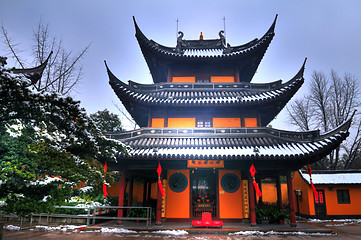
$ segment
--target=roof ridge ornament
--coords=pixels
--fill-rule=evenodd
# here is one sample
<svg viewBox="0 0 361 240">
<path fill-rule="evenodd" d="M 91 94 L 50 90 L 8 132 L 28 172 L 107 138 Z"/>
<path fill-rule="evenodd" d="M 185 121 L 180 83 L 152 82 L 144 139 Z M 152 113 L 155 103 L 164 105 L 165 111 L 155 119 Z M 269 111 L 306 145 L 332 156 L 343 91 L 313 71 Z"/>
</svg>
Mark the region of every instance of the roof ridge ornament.
<svg viewBox="0 0 361 240">
<path fill-rule="evenodd" d="M 178 31 L 178 35 L 179 35 L 177 39 L 177 41 L 176 52 L 182 54 L 184 53 L 181 48 L 183 47 L 181 46 L 186 46 L 182 38 L 183 38 L 184 34 L 182 31 Z"/>
<path fill-rule="evenodd" d="M 224 30 L 221 30 L 219 33 L 220 39 L 222 43 L 223 46 L 227 45 L 225 44 L 226 40 L 225 42 Z"/>
</svg>

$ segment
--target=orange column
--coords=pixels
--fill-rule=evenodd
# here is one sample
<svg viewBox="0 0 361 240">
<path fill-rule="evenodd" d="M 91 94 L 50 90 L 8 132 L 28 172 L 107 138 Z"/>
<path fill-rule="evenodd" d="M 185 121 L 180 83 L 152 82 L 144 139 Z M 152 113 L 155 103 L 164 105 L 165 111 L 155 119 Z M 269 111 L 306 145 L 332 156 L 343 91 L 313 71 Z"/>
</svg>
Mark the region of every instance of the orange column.
<svg viewBox="0 0 361 240">
<path fill-rule="evenodd" d="M 294 200 L 293 187 L 292 183 L 291 172 L 287 172 L 287 180 L 288 196 L 289 200 L 290 214 L 290 225 L 291 227 L 295 227 L 297 226 L 296 221 L 294 205 Z"/>
<path fill-rule="evenodd" d="M 248 176 L 249 194 L 249 198 L 250 214 L 251 226 L 255 226 L 257 225 L 256 223 L 255 206 L 255 201 L 254 190 L 253 181 L 251 176 Z"/>
<path fill-rule="evenodd" d="M 124 205 L 124 201 L 125 185 L 125 180 L 126 170 L 124 166 L 121 172 L 120 190 L 119 195 L 119 200 L 118 205 L 119 207 L 123 207 Z M 118 217 L 123 217 L 123 209 L 119 209 L 118 212 Z M 122 220 L 118 220 L 118 222 L 122 222 Z"/>
</svg>

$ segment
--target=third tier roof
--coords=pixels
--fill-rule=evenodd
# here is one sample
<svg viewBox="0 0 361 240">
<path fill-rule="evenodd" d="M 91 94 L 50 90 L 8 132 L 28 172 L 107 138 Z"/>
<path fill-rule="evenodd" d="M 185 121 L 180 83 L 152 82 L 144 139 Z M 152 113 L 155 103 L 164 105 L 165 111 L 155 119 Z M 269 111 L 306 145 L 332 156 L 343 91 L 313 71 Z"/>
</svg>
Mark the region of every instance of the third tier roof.
<svg viewBox="0 0 361 240">
<path fill-rule="evenodd" d="M 241 82 L 250 82 L 256 71 L 267 49 L 275 34 L 274 32 L 277 15 L 274 22 L 265 34 L 259 39 L 255 39 L 243 45 L 232 46 L 227 44 L 222 30 L 219 34 L 220 39 L 190 40 L 183 39 L 183 33 L 179 31 L 179 35 L 176 47 L 167 47 L 147 38 L 139 28 L 133 17 L 136 30 L 136 36 L 144 57 L 147 63 L 155 83 L 163 82 L 167 82 L 167 78 L 174 68 L 185 69 L 193 68 L 198 69 L 204 65 L 210 68 L 235 69 Z"/>
</svg>

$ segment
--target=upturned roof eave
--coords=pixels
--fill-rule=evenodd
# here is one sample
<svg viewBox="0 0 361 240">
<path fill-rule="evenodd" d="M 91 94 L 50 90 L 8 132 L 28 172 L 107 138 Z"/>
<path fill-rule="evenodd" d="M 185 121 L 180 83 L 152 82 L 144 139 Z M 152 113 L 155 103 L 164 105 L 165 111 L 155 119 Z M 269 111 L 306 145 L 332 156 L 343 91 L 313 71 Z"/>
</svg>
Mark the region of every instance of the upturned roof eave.
<svg viewBox="0 0 361 240">
<path fill-rule="evenodd" d="M 218 61 L 223 59 L 226 60 L 232 59 L 233 60 L 240 57 L 247 56 L 253 52 L 256 53 L 258 49 L 264 48 L 266 51 L 274 35 L 274 31 L 277 17 L 277 14 L 273 23 L 266 33 L 259 39 L 254 39 L 247 43 L 241 45 L 235 46 L 230 46 L 230 51 L 225 53 L 221 55 L 208 56 L 196 55 L 188 55 L 182 54 L 177 52 L 175 47 L 171 47 L 165 46 L 153 40 L 148 39 L 144 33 L 140 29 L 134 17 L 133 18 L 134 23 L 135 27 L 135 35 L 142 50 L 143 54 L 146 59 L 148 58 L 147 53 L 152 53 L 152 56 L 160 55 L 158 57 L 176 60 L 190 60 L 192 61 L 199 60 L 203 61 L 208 60 L 216 60 Z M 260 58 L 262 58 L 264 54 L 261 55 Z"/>
<path fill-rule="evenodd" d="M 267 95 L 268 93 L 281 91 L 281 93 L 273 97 L 261 98 L 254 100 L 243 100 L 239 99 L 230 101 L 226 100 L 212 101 L 205 103 L 198 99 L 197 102 L 186 102 L 187 98 L 172 100 L 158 98 L 149 94 L 152 92 L 168 92 L 180 91 L 180 88 L 166 89 L 164 86 L 172 85 L 177 86 L 192 86 L 192 83 L 173 83 L 151 84 L 147 85 L 143 84 L 136 84 L 130 81 L 130 85 L 126 84 L 117 78 L 110 70 L 106 64 L 110 84 L 115 92 L 119 95 L 121 101 L 132 102 L 138 104 L 147 106 L 168 107 L 172 106 L 177 107 L 187 107 L 191 106 L 195 107 L 214 106 L 249 106 L 277 101 L 280 99 L 285 99 L 283 106 L 289 101 L 302 85 L 304 81 L 303 75 L 306 59 L 300 70 L 292 79 L 285 83 L 281 84 L 277 81 L 267 84 L 248 84 L 249 88 L 261 86 L 268 90 L 257 91 L 253 96 L 262 95 Z M 213 92 L 229 90 L 233 92 L 238 92 L 233 89 L 226 88 L 212 89 L 192 88 L 188 89 L 182 88 L 181 91 L 195 91 L 204 92 L 211 91 Z M 235 86 L 245 84 L 243 83 L 231 83 Z M 250 95 L 246 98 L 251 99 L 253 95 Z M 240 90 L 249 90 L 248 88 Z M 138 95 L 143 97 L 134 97 Z M 215 85 L 223 85 L 218 83 Z M 156 99 L 152 101 L 148 99 Z"/>
<path fill-rule="evenodd" d="M 53 53 L 53 51 L 51 51 L 45 61 L 39 65 L 35 67 L 31 68 L 16 69 L 16 68 L 11 69 L 11 71 L 15 74 L 24 74 L 26 78 L 27 78 L 35 82 L 36 79 L 36 81 L 42 77 L 43 72 L 47 65 L 50 58 Z"/>
<path fill-rule="evenodd" d="M 120 139 L 113 135 L 108 135 L 108 137 L 119 140 L 126 144 L 129 143 L 133 149 L 130 157 L 124 156 L 124 158 L 135 159 L 154 159 L 153 153 L 153 149 L 157 148 L 157 153 L 156 158 L 162 160 L 216 160 L 239 161 L 266 161 L 270 160 L 285 161 L 289 161 L 299 168 L 308 162 L 313 162 L 328 154 L 345 140 L 348 135 L 348 131 L 340 130 L 332 135 L 325 139 L 323 135 L 317 137 L 317 131 L 307 132 L 295 132 L 285 131 L 267 128 L 256 128 L 258 131 L 265 130 L 273 132 L 280 131 L 283 135 L 277 136 L 273 134 L 265 133 L 255 133 L 250 128 L 250 134 L 241 134 L 233 133 L 233 135 L 229 133 L 225 134 L 220 133 L 201 136 L 193 135 L 194 138 L 198 138 L 201 143 L 206 139 L 227 139 L 236 138 L 253 139 L 255 138 L 260 139 L 271 138 L 276 139 L 273 145 L 260 145 L 259 140 L 247 140 L 247 146 L 239 145 L 223 145 L 228 141 L 218 142 L 224 146 L 207 147 L 202 145 L 182 146 L 175 146 L 173 143 L 182 138 L 188 139 L 190 135 L 180 133 L 179 136 L 172 136 L 167 133 L 161 134 L 154 132 L 153 135 L 150 131 L 158 131 L 161 129 L 153 128 L 142 128 L 132 131 L 122 133 L 122 135 L 134 133 L 134 137 Z M 292 134 L 299 134 L 310 135 L 309 140 L 301 140 L 297 137 L 291 138 Z M 162 139 L 167 145 L 158 146 L 155 139 Z M 162 130 L 169 131 L 175 130 L 170 128 L 165 128 Z M 242 154 L 242 150 L 247 149 L 246 154 Z M 148 131 L 148 134 L 142 134 L 142 131 Z M 271 149 L 272 155 L 266 149 Z M 259 151 L 255 151 L 256 147 Z M 138 142 L 139 146 L 135 143 Z"/>
</svg>

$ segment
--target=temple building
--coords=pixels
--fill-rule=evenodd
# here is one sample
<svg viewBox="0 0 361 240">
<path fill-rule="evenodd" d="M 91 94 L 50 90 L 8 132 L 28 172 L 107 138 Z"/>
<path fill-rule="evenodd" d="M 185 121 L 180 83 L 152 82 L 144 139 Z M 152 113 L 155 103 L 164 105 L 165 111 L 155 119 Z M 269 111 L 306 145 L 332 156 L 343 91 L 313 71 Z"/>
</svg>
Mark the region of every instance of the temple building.
<svg viewBox="0 0 361 240">
<path fill-rule="evenodd" d="M 359 200 L 361 197 L 361 170 L 318 170 L 312 172 L 312 180 L 318 194 L 319 198 L 314 200 L 311 185 L 311 180 L 307 172 L 301 171 L 295 172 L 293 179 L 293 184 L 296 195 L 296 206 L 295 210 L 298 215 L 309 218 L 328 219 L 335 219 L 342 218 L 346 219 L 361 218 L 361 210 Z"/>
<path fill-rule="evenodd" d="M 135 130 L 121 133 L 108 133 L 107 137 L 121 141 L 132 148 L 129 154 L 119 154 L 117 161 L 110 166 L 122 172 L 122 176 L 117 189 L 120 206 L 131 204 L 135 186 L 141 187 L 143 193 L 142 204 L 152 204 L 157 209 L 156 224 L 162 221 L 188 221 L 200 219 L 202 212 L 211 212 L 214 219 L 225 221 L 242 221 L 247 219 L 252 225 L 256 225 L 254 180 L 259 183 L 261 178 L 274 178 L 277 186 L 277 201 L 282 209 L 282 200 L 280 176 L 286 176 L 287 182 L 288 199 L 290 204 L 290 224 L 296 226 L 294 194 L 291 173 L 326 156 L 348 136 L 351 119 L 336 129 L 321 135 L 319 131 L 297 132 L 280 130 L 267 127 L 302 85 L 304 81 L 303 76 L 306 60 L 295 73 L 294 77 L 284 82 L 280 80 L 266 83 L 250 83 L 275 34 L 276 17 L 273 23 L 262 37 L 242 45 L 232 46 L 226 43 L 224 32 L 220 30 L 218 39 L 204 39 L 202 32 L 199 40 L 186 40 L 180 31 L 176 47 L 167 47 L 147 38 L 140 29 L 134 19 L 136 37 L 153 79 L 153 84 L 141 84 L 131 81 L 126 83 L 118 79 L 106 64 L 111 87 L 140 128 Z M 157 169 L 161 165 L 160 179 L 163 184 L 165 196 L 162 195 L 157 184 L 158 180 Z M 250 169 L 253 165 L 257 172 L 255 176 L 251 176 Z M 140 183 L 134 184 L 134 179 L 142 179 Z M 128 202 L 123 201 L 127 190 Z M 125 187 L 127 177 L 129 181 Z"/>
</svg>

